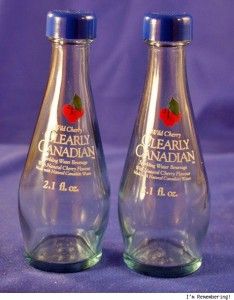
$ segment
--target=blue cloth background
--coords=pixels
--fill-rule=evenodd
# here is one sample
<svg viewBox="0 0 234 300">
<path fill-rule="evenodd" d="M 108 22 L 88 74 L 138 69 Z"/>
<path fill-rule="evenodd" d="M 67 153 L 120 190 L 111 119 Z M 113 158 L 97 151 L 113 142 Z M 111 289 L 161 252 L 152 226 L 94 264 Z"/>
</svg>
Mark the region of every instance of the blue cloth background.
<svg viewBox="0 0 234 300">
<path fill-rule="evenodd" d="M 233 219 L 234 207 L 233 199 L 234 189 L 234 101 L 233 97 L 234 77 L 234 28 L 233 21 L 234 1 L 230 0 L 179 0 L 82 0 L 78 1 L 44 0 L 39 1 L 23 0 L 0 0 L 0 129 L 0 277 L 0 292 L 43 292 L 47 291 L 60 292 L 194 292 L 234 292 L 234 223 Z M 187 50 L 188 72 L 191 95 L 210 183 L 212 207 L 210 227 L 203 247 L 204 261 L 202 268 L 196 273 L 188 277 L 175 279 L 158 279 L 137 274 L 127 269 L 123 264 L 121 256 L 123 247 L 117 217 L 117 200 L 118 186 L 127 149 L 142 90 L 146 68 L 147 51 L 142 39 L 142 20 L 144 13 L 150 11 L 165 11 L 188 12 L 194 16 L 194 41 Z M 17 212 L 17 191 L 19 179 L 47 80 L 50 61 L 50 44 L 45 37 L 45 22 L 47 10 L 62 8 L 94 10 L 98 17 L 98 37 L 93 44 L 91 54 L 91 79 L 112 189 L 110 221 L 103 242 L 103 261 L 92 269 L 80 273 L 70 274 L 56 274 L 39 271 L 27 265 L 23 257 L 23 247 Z"/>
</svg>

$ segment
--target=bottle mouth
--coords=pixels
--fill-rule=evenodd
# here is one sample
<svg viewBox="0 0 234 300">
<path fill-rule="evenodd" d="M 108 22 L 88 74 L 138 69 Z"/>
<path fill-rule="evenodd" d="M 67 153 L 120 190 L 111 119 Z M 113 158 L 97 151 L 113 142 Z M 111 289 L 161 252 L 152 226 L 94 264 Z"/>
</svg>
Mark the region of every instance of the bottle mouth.
<svg viewBox="0 0 234 300">
<path fill-rule="evenodd" d="M 77 45 L 91 44 L 93 41 L 93 39 L 72 39 L 58 38 L 48 37 L 48 39 L 50 42 L 59 44 L 64 45 L 64 44 Z"/>
<path fill-rule="evenodd" d="M 170 41 L 154 41 L 146 39 L 145 38 L 144 42 L 152 46 L 161 47 L 172 47 L 185 46 L 189 44 L 190 44 L 191 41 L 190 40 L 184 41 L 168 42 Z"/>
</svg>

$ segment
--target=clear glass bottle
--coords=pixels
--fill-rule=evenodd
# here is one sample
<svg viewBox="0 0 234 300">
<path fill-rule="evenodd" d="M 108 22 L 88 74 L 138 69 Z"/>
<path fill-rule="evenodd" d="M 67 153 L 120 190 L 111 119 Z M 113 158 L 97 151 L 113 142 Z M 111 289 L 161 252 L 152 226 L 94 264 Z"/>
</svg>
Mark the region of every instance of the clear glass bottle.
<svg viewBox="0 0 234 300">
<path fill-rule="evenodd" d="M 185 49 L 192 37 L 192 18 L 188 15 L 166 15 L 153 13 L 145 15 L 144 22 L 144 38 L 149 48 L 149 57 L 147 74 L 142 98 L 123 172 L 119 195 L 119 217 L 125 246 L 124 255 L 124 260 L 128 267 L 142 273 L 154 276 L 167 277 L 184 276 L 197 270 L 201 265 L 202 260 L 200 247 L 207 230 L 209 218 L 208 187 L 205 169 L 196 134 L 187 81 L 185 58 Z"/>
<path fill-rule="evenodd" d="M 25 166 L 20 182 L 19 193 L 19 215 L 25 246 L 26 256 L 30 264 L 37 268 L 48 271 L 63 272 L 72 272 L 91 267 L 101 259 L 101 240 L 108 221 L 109 195 L 109 185 L 92 95 L 89 74 L 89 50 L 91 42 L 96 36 L 96 18 L 94 14 L 70 11 L 52 11 L 47 14 L 47 36 L 52 43 L 52 60 L 49 78 L 44 98 Z"/>
</svg>

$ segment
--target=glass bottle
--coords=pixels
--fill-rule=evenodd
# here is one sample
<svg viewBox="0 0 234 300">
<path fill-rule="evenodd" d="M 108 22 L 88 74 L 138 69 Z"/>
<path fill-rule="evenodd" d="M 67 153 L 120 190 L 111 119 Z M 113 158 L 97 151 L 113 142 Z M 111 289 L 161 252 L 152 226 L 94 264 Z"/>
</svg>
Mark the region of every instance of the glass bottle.
<svg viewBox="0 0 234 300">
<path fill-rule="evenodd" d="M 52 11 L 47 14 L 47 36 L 52 43 L 52 62 L 46 91 L 20 183 L 19 192 L 19 215 L 24 240 L 27 259 L 31 265 L 42 270 L 60 272 L 73 272 L 88 268 L 96 264 L 101 259 L 101 240 L 108 221 L 109 195 L 109 185 L 92 95 L 89 74 L 89 51 L 91 42 L 96 36 L 96 18 L 94 14 L 71 11 Z"/>
<path fill-rule="evenodd" d="M 208 187 L 205 169 L 197 138 L 187 81 L 185 58 L 185 49 L 192 37 L 192 18 L 188 15 L 168 15 L 151 13 L 145 16 L 143 29 L 145 41 L 148 45 L 149 53 L 148 67 L 143 94 L 130 145 L 121 181 L 119 196 L 119 217 L 125 246 L 124 255 L 124 260 L 128 267 L 142 273 L 154 276 L 165 277 L 171 277 L 184 276 L 197 270 L 201 265 L 202 261 L 200 247 L 207 230 L 209 218 Z"/>
</svg>

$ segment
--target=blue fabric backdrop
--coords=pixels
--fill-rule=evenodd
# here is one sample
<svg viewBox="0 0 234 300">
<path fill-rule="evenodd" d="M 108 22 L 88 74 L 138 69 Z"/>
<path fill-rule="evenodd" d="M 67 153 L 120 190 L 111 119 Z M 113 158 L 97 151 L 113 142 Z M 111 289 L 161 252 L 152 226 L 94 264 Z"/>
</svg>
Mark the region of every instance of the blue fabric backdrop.
<svg viewBox="0 0 234 300">
<path fill-rule="evenodd" d="M 179 0 L 78 0 L 43 0 L 39 1 L 25 0 L 0 0 L 0 7 L 0 139 L 0 275 L 0 291 L 90 291 L 97 292 L 114 291 L 163 292 L 178 291 L 187 292 L 234 291 L 234 225 L 233 218 L 234 206 L 233 202 L 234 186 L 232 182 L 234 177 L 234 101 L 233 97 L 234 77 L 234 29 L 233 22 L 234 0 Z M 204 247 L 204 265 L 198 272 L 189 277 L 177 279 L 155 279 L 134 273 L 126 268 L 121 261 L 122 243 L 117 218 L 117 194 L 119 181 L 126 153 L 143 86 L 146 68 L 147 50 L 142 38 L 142 24 L 143 14 L 149 11 L 165 11 L 188 12 L 194 16 L 194 40 L 187 52 L 188 72 L 191 96 L 210 182 L 212 207 L 210 227 Z M 104 259 L 96 268 L 81 273 L 65 275 L 41 272 L 28 266 L 23 259 L 23 249 L 17 214 L 17 191 L 19 178 L 46 84 L 50 62 L 50 44 L 45 37 L 45 24 L 47 10 L 64 8 L 96 11 L 98 19 L 98 34 L 91 51 L 91 78 L 97 113 L 106 155 L 112 189 L 110 222 L 104 240 Z"/>
</svg>

